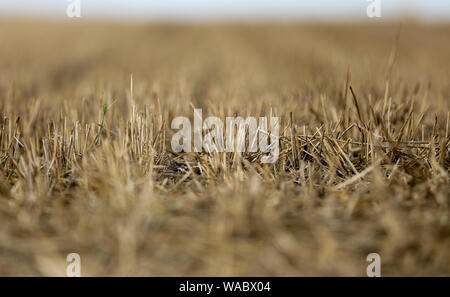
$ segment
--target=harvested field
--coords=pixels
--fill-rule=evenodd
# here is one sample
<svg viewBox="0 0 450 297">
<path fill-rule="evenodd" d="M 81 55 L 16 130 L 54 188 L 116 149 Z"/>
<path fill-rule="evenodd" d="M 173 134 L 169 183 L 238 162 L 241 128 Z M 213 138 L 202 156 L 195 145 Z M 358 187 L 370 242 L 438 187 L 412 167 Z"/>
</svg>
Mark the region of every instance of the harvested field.
<svg viewBox="0 0 450 297">
<path fill-rule="evenodd" d="M 259 25 L 127 25 L 99 23 L 0 21 L 0 276 L 65 276 L 67 253 L 79 253 L 83 276 L 365 276 L 368 253 L 380 254 L 382 276 L 415 275 L 450 276 L 449 110 L 450 98 L 450 25 L 412 23 L 378 23 Z M 203 108 L 203 116 L 278 116 L 281 120 L 278 161 L 261 165 L 259 153 L 174 153 L 171 148 L 171 120 L 181 115 L 193 119 L 194 108 Z"/>
</svg>

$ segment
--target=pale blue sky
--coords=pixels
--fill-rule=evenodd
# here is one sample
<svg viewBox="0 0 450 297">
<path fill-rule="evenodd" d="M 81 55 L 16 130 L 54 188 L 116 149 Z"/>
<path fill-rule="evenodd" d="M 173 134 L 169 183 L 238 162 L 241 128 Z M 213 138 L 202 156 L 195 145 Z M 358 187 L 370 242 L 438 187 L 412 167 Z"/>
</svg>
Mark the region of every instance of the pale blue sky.
<svg viewBox="0 0 450 297">
<path fill-rule="evenodd" d="M 287 20 L 296 19 L 300 20 L 315 19 L 327 20 L 353 18 L 366 18 L 366 8 L 369 3 L 367 0 L 222 0 L 81 0 L 82 18 L 87 19 L 108 18 L 128 20 L 235 20 L 252 20 L 256 19 L 269 20 Z M 430 20 L 450 20 L 450 0 L 381 0 L 382 17 L 389 18 L 407 14 Z M 13 17 L 18 16 L 49 17 L 64 18 L 68 0 L 0 0 L 0 17 L 5 16 Z"/>
</svg>

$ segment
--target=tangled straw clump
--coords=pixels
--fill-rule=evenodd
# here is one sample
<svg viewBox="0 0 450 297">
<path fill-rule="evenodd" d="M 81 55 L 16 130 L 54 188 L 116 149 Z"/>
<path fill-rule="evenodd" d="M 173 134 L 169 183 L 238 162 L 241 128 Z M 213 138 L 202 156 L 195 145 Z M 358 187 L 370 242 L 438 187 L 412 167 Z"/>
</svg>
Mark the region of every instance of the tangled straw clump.
<svg viewBox="0 0 450 297">
<path fill-rule="evenodd" d="M 348 26 L 303 25 L 209 26 L 59 24 L 4 23 L 0 30 L 0 38 L 7 41 L 0 51 L 0 111 L 0 275 L 65 275 L 67 253 L 80 253 L 83 275 L 197 275 L 226 276 L 365 275 L 367 254 L 375 252 L 381 256 L 382 275 L 449 275 L 450 260 L 449 181 L 449 101 L 450 91 L 448 67 L 450 43 L 448 26 L 407 23 L 398 36 L 395 24 Z M 172 153 L 170 122 L 175 116 L 192 116 L 192 106 L 203 108 L 204 113 L 222 118 L 229 116 L 277 116 L 281 118 L 280 155 L 275 164 L 260 164 L 258 153 Z"/>
</svg>

